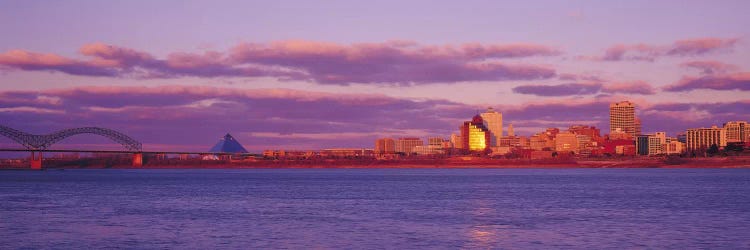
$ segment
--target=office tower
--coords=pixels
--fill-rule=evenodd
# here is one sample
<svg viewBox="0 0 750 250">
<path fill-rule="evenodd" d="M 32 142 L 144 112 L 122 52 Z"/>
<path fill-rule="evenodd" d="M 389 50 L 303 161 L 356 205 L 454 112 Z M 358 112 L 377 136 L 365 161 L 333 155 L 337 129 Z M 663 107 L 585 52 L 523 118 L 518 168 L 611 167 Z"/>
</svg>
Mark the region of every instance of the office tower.
<svg viewBox="0 0 750 250">
<path fill-rule="evenodd" d="M 636 127 L 635 109 L 635 105 L 628 101 L 619 102 L 610 104 L 610 134 L 617 131 L 621 131 L 629 135 L 634 138 L 641 131 Z"/>
<path fill-rule="evenodd" d="M 490 131 L 484 126 L 484 122 L 480 114 L 473 117 L 472 121 L 468 121 L 463 124 L 460 128 L 461 131 L 462 147 L 464 150 L 475 151 L 481 151 L 485 150 L 490 147 L 491 135 Z"/>
<path fill-rule="evenodd" d="M 480 115 L 483 120 L 485 128 L 489 130 L 491 137 L 490 146 L 497 146 L 498 142 L 502 136 L 502 113 L 497 112 L 493 110 L 490 106 L 485 112 Z"/>
</svg>

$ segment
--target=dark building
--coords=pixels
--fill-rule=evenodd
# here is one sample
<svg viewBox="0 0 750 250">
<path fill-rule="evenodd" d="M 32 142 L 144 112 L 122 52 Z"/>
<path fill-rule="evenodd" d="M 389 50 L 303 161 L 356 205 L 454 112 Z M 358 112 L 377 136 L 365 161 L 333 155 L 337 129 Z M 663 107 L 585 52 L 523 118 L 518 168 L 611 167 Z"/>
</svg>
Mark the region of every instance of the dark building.
<svg viewBox="0 0 750 250">
<path fill-rule="evenodd" d="M 211 148 L 209 152 L 224 153 L 247 153 L 248 151 L 236 140 L 229 134 L 226 134 L 216 145 Z"/>
<path fill-rule="evenodd" d="M 649 135 L 637 135 L 636 138 L 636 151 L 638 155 L 649 155 Z"/>
</svg>

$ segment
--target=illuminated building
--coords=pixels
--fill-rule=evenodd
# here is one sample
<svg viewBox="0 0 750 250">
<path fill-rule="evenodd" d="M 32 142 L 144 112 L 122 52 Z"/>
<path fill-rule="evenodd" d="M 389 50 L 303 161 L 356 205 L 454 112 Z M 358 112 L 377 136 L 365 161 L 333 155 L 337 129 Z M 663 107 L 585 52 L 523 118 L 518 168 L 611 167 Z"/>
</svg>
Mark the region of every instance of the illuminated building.
<svg viewBox="0 0 750 250">
<path fill-rule="evenodd" d="M 463 145 L 461 136 L 456 134 L 451 134 L 450 141 L 451 145 L 452 143 L 453 148 L 460 149 L 461 149 Z"/>
<path fill-rule="evenodd" d="M 339 148 L 335 148 L 333 149 L 324 149 L 320 151 L 321 157 L 328 158 L 370 158 L 374 156 L 374 151 L 370 149 L 361 149 Z"/>
<path fill-rule="evenodd" d="M 557 134 L 555 138 L 555 151 L 567 153 L 572 152 L 578 154 L 579 152 L 579 140 L 576 134 L 568 132 L 563 132 Z"/>
<path fill-rule="evenodd" d="M 377 154 L 392 154 L 396 152 L 395 147 L 395 142 L 393 139 L 389 138 L 376 139 L 374 151 Z"/>
<path fill-rule="evenodd" d="M 502 122 L 503 124 L 502 114 L 495 111 L 490 107 L 485 112 L 480 115 L 482 118 L 484 126 L 489 132 L 491 136 L 490 146 L 497 146 L 499 141 L 502 136 Z"/>
<path fill-rule="evenodd" d="M 725 123 L 723 127 L 726 131 L 726 138 L 727 142 L 748 142 L 750 135 L 750 127 L 746 121 L 732 121 Z"/>
<path fill-rule="evenodd" d="M 681 142 L 676 138 L 669 137 L 667 138 L 666 139 L 666 145 L 664 145 L 664 153 L 669 155 L 670 154 L 680 154 L 684 152 L 685 150 L 685 143 Z"/>
<path fill-rule="evenodd" d="M 491 135 L 488 129 L 484 125 L 483 119 L 479 114 L 473 117 L 472 121 L 468 121 L 463 124 L 460 128 L 461 129 L 462 147 L 464 150 L 475 151 L 481 151 L 485 150 L 490 147 Z"/>
<path fill-rule="evenodd" d="M 403 153 L 407 155 L 414 153 L 414 147 L 418 146 L 422 146 L 424 145 L 424 141 L 422 139 L 418 138 L 399 138 L 396 143 L 395 150 L 396 152 Z"/>
<path fill-rule="evenodd" d="M 415 146 L 413 152 L 418 155 L 429 155 L 444 154 L 445 152 L 442 146 L 443 145 L 423 145 L 421 146 Z"/>
<path fill-rule="evenodd" d="M 600 133 L 600 129 L 597 128 L 593 126 L 579 125 L 574 125 L 569 127 L 568 131 L 580 135 L 584 135 L 589 136 L 592 141 L 597 142 L 602 142 L 603 140 Z"/>
<path fill-rule="evenodd" d="M 610 134 L 611 134 L 618 129 L 621 131 L 630 135 L 634 138 L 638 134 L 640 129 L 637 129 L 635 114 L 635 105 L 627 100 L 622 102 L 614 103 L 610 104 Z"/>
<path fill-rule="evenodd" d="M 686 134 L 687 138 L 686 148 L 689 150 L 706 149 L 714 145 L 718 147 L 725 147 L 727 144 L 727 134 L 725 128 L 720 128 L 716 126 L 712 126 L 711 128 L 700 128 L 688 129 Z"/>
</svg>

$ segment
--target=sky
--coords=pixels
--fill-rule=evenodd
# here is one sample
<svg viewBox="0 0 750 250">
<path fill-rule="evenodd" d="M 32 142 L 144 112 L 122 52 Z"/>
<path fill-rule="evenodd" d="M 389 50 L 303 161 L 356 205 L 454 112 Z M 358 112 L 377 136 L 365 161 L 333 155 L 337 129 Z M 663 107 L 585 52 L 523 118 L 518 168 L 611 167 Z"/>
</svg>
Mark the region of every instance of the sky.
<svg viewBox="0 0 750 250">
<path fill-rule="evenodd" d="M 608 104 L 626 100 L 634 102 L 645 132 L 664 131 L 673 136 L 689 128 L 722 125 L 726 121 L 747 120 L 750 108 L 750 19 L 747 1 L 294 1 L 0 1 L 0 124 L 34 134 L 47 134 L 61 129 L 91 126 L 115 129 L 143 143 L 144 150 L 207 150 L 228 132 L 253 153 L 268 149 L 372 148 L 376 137 L 449 137 L 463 122 L 490 106 L 503 113 L 504 125 L 512 123 L 517 134 L 528 136 L 550 127 L 566 128 L 578 124 L 596 126 L 608 134 Z M 52 148 L 117 149 L 121 146 L 99 136 L 83 135 L 66 139 Z M 0 136 L 0 147 L 19 147 L 10 139 Z"/>
</svg>

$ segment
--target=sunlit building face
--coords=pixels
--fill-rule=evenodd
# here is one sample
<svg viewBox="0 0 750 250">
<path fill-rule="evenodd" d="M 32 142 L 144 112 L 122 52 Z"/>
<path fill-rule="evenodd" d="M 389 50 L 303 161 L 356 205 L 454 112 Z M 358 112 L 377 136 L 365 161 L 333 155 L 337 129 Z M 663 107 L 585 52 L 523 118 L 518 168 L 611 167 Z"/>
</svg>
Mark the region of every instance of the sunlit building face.
<svg viewBox="0 0 750 250">
<path fill-rule="evenodd" d="M 463 122 L 465 123 L 460 127 L 461 131 L 462 144 L 462 148 L 471 151 L 482 151 L 488 148 L 490 145 L 491 136 L 490 132 L 484 125 L 483 119 L 479 115 L 475 115 L 472 121 Z"/>
<path fill-rule="evenodd" d="M 469 127 L 469 150 L 476 151 L 480 151 L 485 149 L 487 145 L 486 137 L 485 133 L 487 133 L 483 130 L 484 129 L 473 124 L 472 123 Z"/>
</svg>

